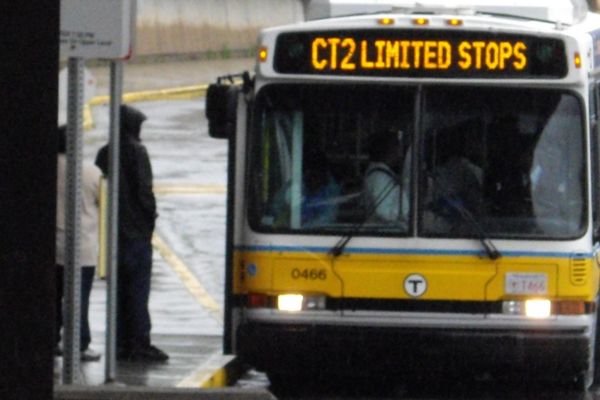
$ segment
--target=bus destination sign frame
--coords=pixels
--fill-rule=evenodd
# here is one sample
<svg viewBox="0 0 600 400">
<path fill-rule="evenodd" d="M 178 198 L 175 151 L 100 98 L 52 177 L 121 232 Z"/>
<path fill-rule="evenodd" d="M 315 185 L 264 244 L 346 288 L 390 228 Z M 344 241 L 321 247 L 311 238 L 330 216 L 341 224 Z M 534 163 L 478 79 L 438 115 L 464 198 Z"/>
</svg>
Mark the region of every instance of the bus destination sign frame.
<svg viewBox="0 0 600 400">
<path fill-rule="evenodd" d="M 274 59 L 274 71 L 283 74 L 296 74 L 350 76 L 403 77 L 460 78 L 519 79 L 561 79 L 567 75 L 568 68 L 565 44 L 561 39 L 527 35 L 487 32 L 401 29 L 371 30 L 364 29 L 314 32 L 289 32 L 280 34 L 277 38 Z"/>
</svg>

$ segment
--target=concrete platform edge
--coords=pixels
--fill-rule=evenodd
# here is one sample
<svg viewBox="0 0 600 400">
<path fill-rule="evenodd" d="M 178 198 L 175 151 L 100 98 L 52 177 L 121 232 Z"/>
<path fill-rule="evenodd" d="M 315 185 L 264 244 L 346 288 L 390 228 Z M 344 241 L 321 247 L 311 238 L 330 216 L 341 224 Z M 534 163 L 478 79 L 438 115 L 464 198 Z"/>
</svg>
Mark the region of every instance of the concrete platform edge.
<svg viewBox="0 0 600 400">
<path fill-rule="evenodd" d="M 233 388 L 211 389 L 171 388 L 150 387 L 92 386 L 77 386 L 70 385 L 66 386 L 59 386 L 54 389 L 54 400 L 86 400 L 90 399 L 99 400 L 181 400 L 201 400 L 205 399 L 216 400 L 275 400 L 276 398 L 267 390 L 263 388 Z"/>
</svg>

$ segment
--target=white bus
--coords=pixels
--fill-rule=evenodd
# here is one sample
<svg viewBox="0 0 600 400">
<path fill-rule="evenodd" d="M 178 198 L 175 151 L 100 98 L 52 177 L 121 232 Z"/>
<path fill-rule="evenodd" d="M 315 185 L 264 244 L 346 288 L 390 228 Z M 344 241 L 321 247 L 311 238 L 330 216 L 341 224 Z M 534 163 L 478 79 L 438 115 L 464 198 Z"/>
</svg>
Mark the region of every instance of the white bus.
<svg viewBox="0 0 600 400">
<path fill-rule="evenodd" d="M 307 14 L 315 20 L 264 30 L 260 35 L 256 70 L 243 76 L 243 83 L 218 82 L 209 88 L 206 110 L 212 136 L 230 140 L 225 349 L 266 373 L 275 382 L 332 374 L 374 373 L 454 366 L 475 369 L 525 370 L 565 376 L 586 388 L 593 382 L 599 281 L 598 261 L 600 148 L 598 140 L 600 61 L 600 16 L 588 11 L 584 1 L 519 1 L 469 0 L 452 7 L 451 1 L 315 1 Z"/>
</svg>

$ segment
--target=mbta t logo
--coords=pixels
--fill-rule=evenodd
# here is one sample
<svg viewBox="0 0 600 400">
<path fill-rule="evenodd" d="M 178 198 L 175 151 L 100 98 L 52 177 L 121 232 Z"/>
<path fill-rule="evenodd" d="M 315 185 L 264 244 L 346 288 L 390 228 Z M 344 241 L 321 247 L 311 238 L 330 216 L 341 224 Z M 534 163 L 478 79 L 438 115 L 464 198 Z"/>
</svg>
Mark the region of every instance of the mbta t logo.
<svg viewBox="0 0 600 400">
<path fill-rule="evenodd" d="M 407 294 L 412 297 L 420 297 L 426 292 L 427 288 L 427 281 L 422 275 L 418 274 L 411 274 L 405 278 L 404 283 L 404 289 Z"/>
</svg>

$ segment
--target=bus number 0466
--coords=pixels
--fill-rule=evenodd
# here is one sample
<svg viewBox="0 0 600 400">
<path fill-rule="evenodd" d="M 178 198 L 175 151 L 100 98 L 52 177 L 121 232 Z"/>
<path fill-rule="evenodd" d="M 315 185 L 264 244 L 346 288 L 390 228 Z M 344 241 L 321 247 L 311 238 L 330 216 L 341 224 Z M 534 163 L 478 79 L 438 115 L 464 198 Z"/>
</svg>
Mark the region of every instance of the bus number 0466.
<svg viewBox="0 0 600 400">
<path fill-rule="evenodd" d="M 304 269 L 294 268 L 291 272 L 292 279 L 317 280 L 327 280 L 327 271 L 324 269 Z"/>
</svg>

